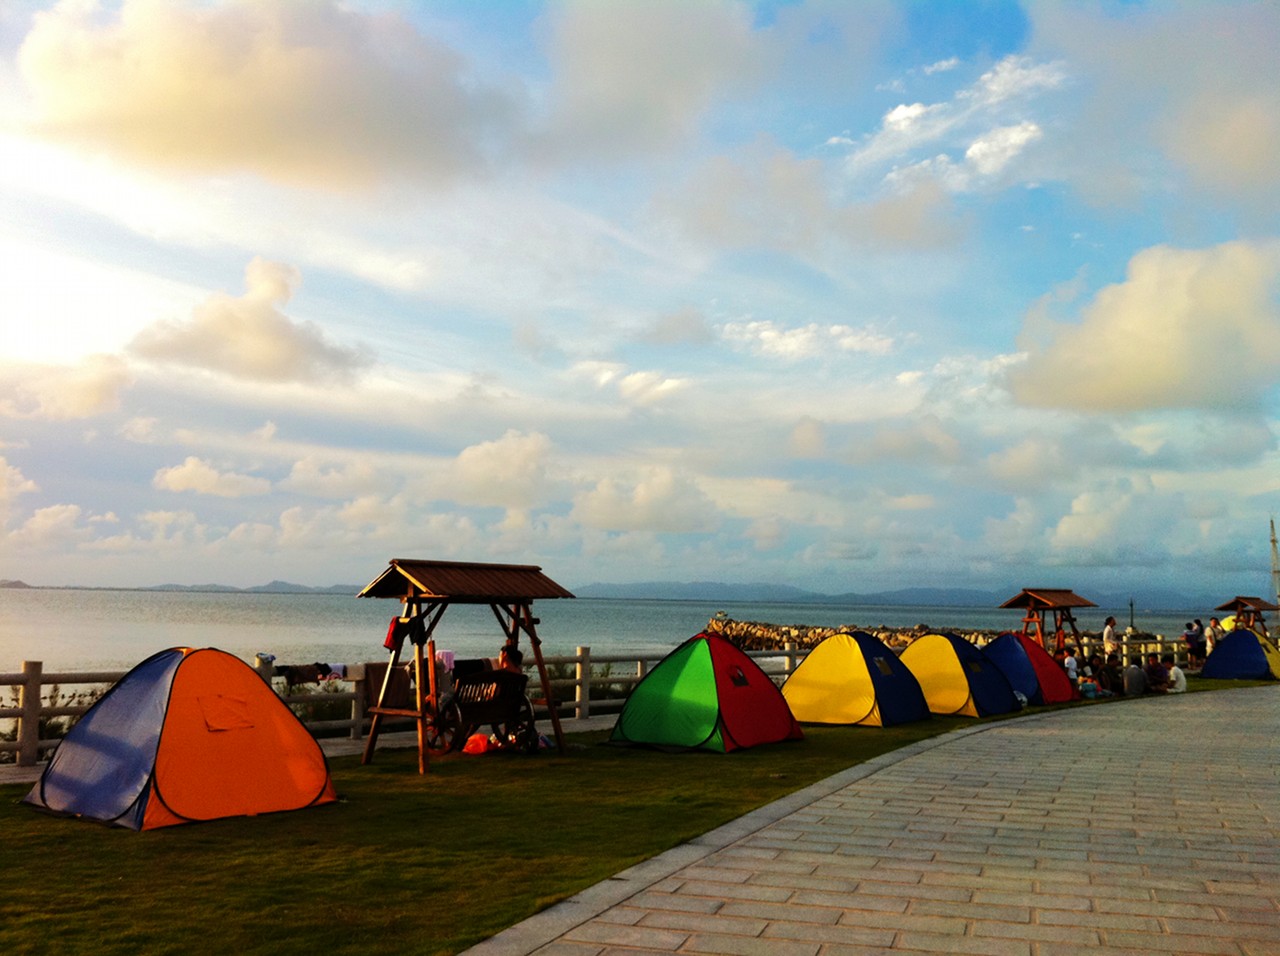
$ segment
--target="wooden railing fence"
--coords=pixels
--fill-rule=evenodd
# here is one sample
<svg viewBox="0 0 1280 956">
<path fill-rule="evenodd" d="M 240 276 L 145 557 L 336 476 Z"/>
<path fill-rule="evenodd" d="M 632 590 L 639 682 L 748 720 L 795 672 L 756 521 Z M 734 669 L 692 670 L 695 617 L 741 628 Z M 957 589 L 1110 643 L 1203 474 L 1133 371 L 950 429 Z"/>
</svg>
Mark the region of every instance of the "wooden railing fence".
<svg viewBox="0 0 1280 956">
<path fill-rule="evenodd" d="M 40 661 L 25 661 L 20 673 L 0 673 L 0 761 L 13 754 L 18 765 L 34 766 L 42 755 L 56 748 L 69 725 L 50 725 L 61 718 L 79 718 L 125 671 L 75 671 L 46 673 Z M 629 692 L 661 657 L 618 654 L 593 655 L 589 646 L 582 646 L 572 655 L 548 656 L 544 659 L 552 675 L 551 684 L 562 718 L 583 718 L 620 711 Z M 287 692 L 272 662 L 258 659 L 254 665 L 286 704 L 298 711 L 329 709 L 335 704 L 348 704 L 348 716 L 337 719 L 302 718 L 309 730 L 318 736 L 347 735 L 353 739 L 362 739 L 370 719 L 365 715 L 370 689 L 364 678 L 364 664 L 347 665 L 347 678 L 306 693 Z M 790 643 L 782 649 L 748 652 L 774 680 L 780 683 L 807 654 L 807 650 Z M 1185 663 L 1182 641 L 1158 638 L 1125 644 L 1124 654 L 1173 651 Z M 63 703 L 65 687 L 82 687 Z"/>
</svg>

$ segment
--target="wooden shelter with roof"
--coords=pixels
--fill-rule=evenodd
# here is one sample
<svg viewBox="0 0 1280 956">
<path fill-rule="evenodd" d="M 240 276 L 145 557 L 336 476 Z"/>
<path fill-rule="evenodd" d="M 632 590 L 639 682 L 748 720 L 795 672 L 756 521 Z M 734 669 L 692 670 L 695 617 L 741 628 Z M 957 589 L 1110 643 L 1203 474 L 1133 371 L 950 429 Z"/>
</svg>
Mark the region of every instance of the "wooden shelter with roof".
<svg viewBox="0 0 1280 956">
<path fill-rule="evenodd" d="M 548 708 L 559 752 L 565 753 L 563 734 L 536 628 L 539 620 L 531 613 L 534 599 L 574 598 L 573 594 L 549 578 L 537 566 L 405 559 L 392 559 L 387 569 L 360 591 L 358 597 L 399 599 L 404 610 L 387 635 L 390 659 L 376 705 L 370 708 L 372 722 L 361 762 L 370 763 L 384 716 L 413 717 L 417 725 L 420 774 L 426 772 L 428 760 L 428 725 L 439 703 L 433 633 L 445 610 L 452 604 L 489 604 L 505 637 L 506 646 L 518 647 L 521 631 L 527 636 L 532 650 L 543 697 L 534 702 Z M 400 661 L 405 636 L 413 646 L 414 698 L 410 707 L 393 706 L 392 675 Z"/>
<path fill-rule="evenodd" d="M 1258 597 L 1246 596 L 1237 596 L 1231 600 L 1219 606 L 1215 610 L 1229 612 L 1235 616 L 1237 627 L 1258 631 L 1264 635 L 1267 633 L 1263 616 L 1263 612 L 1280 610 L 1278 606 Z"/>
<path fill-rule="evenodd" d="M 1024 610 L 1022 634 L 1035 640 L 1047 650 L 1044 614 L 1051 611 L 1053 615 L 1054 651 L 1065 646 L 1064 625 L 1068 625 L 1078 645 L 1081 638 L 1071 609 L 1085 607 L 1096 607 L 1096 604 L 1066 589 L 1027 588 L 999 606 L 1003 608 L 1020 608 Z"/>
</svg>

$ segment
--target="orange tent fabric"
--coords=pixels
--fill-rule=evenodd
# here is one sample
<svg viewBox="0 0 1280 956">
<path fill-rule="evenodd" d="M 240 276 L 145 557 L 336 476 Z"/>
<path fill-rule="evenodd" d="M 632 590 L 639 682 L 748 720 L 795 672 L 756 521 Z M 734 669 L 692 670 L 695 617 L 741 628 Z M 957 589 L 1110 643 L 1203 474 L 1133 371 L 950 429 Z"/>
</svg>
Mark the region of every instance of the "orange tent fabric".
<svg viewBox="0 0 1280 956">
<path fill-rule="evenodd" d="M 174 648 L 153 656 L 122 678 L 81 720 L 60 745 L 43 776 L 25 800 L 41 808 L 137 829 L 150 829 L 177 824 L 298 809 L 334 801 L 336 797 L 324 754 L 309 732 L 254 670 L 234 656 L 214 649 Z"/>
</svg>

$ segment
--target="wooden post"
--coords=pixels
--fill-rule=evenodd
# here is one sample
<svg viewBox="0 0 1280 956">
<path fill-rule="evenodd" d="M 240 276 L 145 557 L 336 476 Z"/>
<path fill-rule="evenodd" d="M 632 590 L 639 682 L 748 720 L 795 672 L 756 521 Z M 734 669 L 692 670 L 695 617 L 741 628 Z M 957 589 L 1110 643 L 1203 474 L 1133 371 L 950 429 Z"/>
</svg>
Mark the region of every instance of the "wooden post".
<svg viewBox="0 0 1280 956">
<path fill-rule="evenodd" d="M 575 716 L 580 719 L 587 719 L 590 715 L 590 687 L 591 679 L 590 646 L 578 646 L 576 650 L 577 658 L 575 672 Z"/>
<path fill-rule="evenodd" d="M 24 661 L 23 666 L 24 683 L 21 688 L 20 705 L 22 713 L 19 719 L 17 766 L 34 766 L 38 763 L 42 680 L 42 661 Z"/>
</svg>

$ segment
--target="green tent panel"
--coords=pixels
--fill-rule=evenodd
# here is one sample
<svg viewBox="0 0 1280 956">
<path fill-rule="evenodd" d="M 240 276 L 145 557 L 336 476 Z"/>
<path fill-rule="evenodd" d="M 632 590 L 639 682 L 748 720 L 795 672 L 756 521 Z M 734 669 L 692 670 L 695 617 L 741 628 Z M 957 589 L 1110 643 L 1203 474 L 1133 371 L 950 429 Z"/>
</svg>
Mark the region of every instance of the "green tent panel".
<svg viewBox="0 0 1280 956">
<path fill-rule="evenodd" d="M 700 749 L 727 752 L 760 744 L 803 738 L 802 731 L 773 680 L 744 652 L 720 636 L 702 633 L 683 643 L 657 664 L 631 692 L 611 734 L 611 741 L 677 749 Z"/>
</svg>

